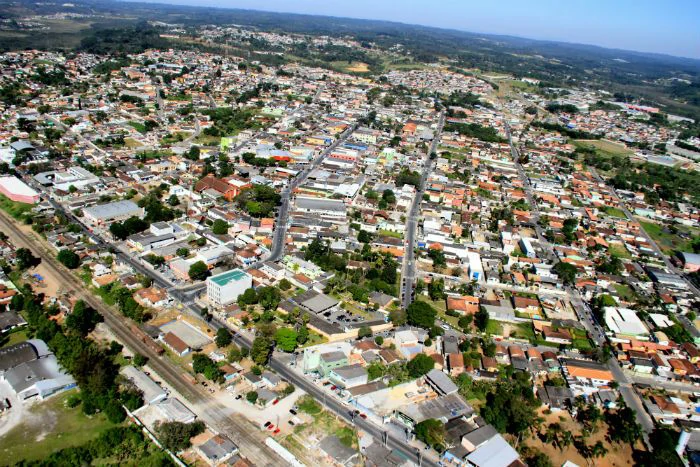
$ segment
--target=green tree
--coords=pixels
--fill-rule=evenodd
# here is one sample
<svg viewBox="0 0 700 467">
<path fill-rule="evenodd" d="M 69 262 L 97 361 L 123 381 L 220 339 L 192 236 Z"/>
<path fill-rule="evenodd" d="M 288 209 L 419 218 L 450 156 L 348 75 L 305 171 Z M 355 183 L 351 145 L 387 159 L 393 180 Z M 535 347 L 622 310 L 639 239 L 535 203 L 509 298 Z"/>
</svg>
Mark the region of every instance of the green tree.
<svg viewBox="0 0 700 467">
<path fill-rule="evenodd" d="M 412 378 L 418 378 L 426 374 L 434 368 L 435 361 L 427 355 L 422 353 L 418 353 L 413 359 L 408 362 L 407 367 L 409 374 Z"/>
<path fill-rule="evenodd" d="M 141 367 L 145 365 L 148 361 L 148 357 L 145 356 L 137 352 L 134 356 L 132 361 L 135 366 Z"/>
<path fill-rule="evenodd" d="M 575 283 L 577 272 L 577 268 L 571 264 L 560 261 L 554 265 L 553 270 L 565 284 L 571 285 Z"/>
<path fill-rule="evenodd" d="M 78 300 L 75 304 L 71 313 L 66 318 L 66 327 L 75 331 L 82 336 L 85 336 L 94 330 L 95 327 L 98 323 L 103 321 L 103 317 L 95 310 L 90 307 L 82 300 Z"/>
<path fill-rule="evenodd" d="M 278 348 L 285 352 L 292 352 L 296 349 L 298 336 L 297 332 L 290 328 L 279 328 L 275 335 L 275 340 Z"/>
<path fill-rule="evenodd" d="M 252 359 L 256 364 L 261 365 L 266 365 L 269 359 L 271 352 L 272 346 L 270 340 L 263 336 L 257 336 L 254 340 L 251 349 L 250 354 Z"/>
<path fill-rule="evenodd" d="M 415 430 L 416 438 L 422 441 L 429 446 L 436 446 L 444 444 L 445 434 L 445 429 L 444 425 L 441 421 L 434 419 L 427 419 L 415 425 Z"/>
<path fill-rule="evenodd" d="M 80 257 L 76 253 L 68 249 L 64 249 L 58 252 L 57 258 L 64 266 L 70 269 L 76 269 L 80 264 Z"/>
<path fill-rule="evenodd" d="M 361 339 L 369 337 L 373 336 L 372 335 L 372 331 L 370 327 L 368 326 L 363 326 L 358 329 L 358 338 Z"/>
<path fill-rule="evenodd" d="M 246 399 L 249 403 L 254 404 L 257 402 L 258 398 L 258 393 L 255 391 L 249 391 L 246 395 Z"/>
<path fill-rule="evenodd" d="M 278 286 L 282 291 L 286 291 L 290 289 L 292 286 L 291 282 L 285 278 L 279 282 Z"/>
<path fill-rule="evenodd" d="M 215 341 L 217 347 L 222 348 L 228 346 L 232 341 L 232 336 L 228 329 L 222 327 L 217 330 Z"/>
<path fill-rule="evenodd" d="M 15 252 L 16 263 L 19 269 L 24 270 L 36 266 L 40 263 L 40 259 L 34 256 L 30 250 L 26 248 L 18 248 Z"/>
<path fill-rule="evenodd" d="M 228 233 L 229 225 L 227 222 L 221 219 L 216 219 L 213 224 L 212 227 L 212 232 L 217 235 L 224 235 Z"/>
<path fill-rule="evenodd" d="M 160 442 L 168 449 L 174 452 L 180 452 L 190 447 L 190 439 L 195 436 L 204 432 L 206 427 L 204 423 L 200 421 L 193 422 L 188 424 L 176 421 L 170 422 L 162 422 L 158 421 L 154 427 L 156 433 Z"/>
<path fill-rule="evenodd" d="M 485 308 L 480 306 L 478 311 L 474 314 L 474 322 L 476 326 L 481 332 L 485 332 L 489 322 L 490 317 L 488 312 Z"/>
<path fill-rule="evenodd" d="M 428 303 L 420 301 L 415 301 L 408 306 L 407 313 L 407 320 L 409 324 L 428 329 L 434 326 L 437 314 L 434 308 Z"/>
<path fill-rule="evenodd" d="M 210 274 L 208 267 L 203 261 L 199 261 L 192 264 L 189 269 L 188 273 L 190 278 L 195 281 L 205 280 Z"/>
<path fill-rule="evenodd" d="M 190 252 L 188 248 L 183 247 L 176 249 L 176 254 L 181 257 L 183 257 L 183 258 L 188 256 Z"/>
</svg>

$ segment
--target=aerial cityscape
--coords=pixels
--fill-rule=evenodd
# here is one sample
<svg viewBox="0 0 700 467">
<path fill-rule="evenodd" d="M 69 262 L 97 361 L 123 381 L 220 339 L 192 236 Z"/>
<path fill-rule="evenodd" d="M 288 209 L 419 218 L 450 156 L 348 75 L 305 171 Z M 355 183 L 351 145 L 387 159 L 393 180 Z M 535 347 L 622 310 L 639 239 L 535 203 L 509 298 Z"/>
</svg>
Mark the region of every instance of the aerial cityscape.
<svg viewBox="0 0 700 467">
<path fill-rule="evenodd" d="M 700 10 L 689 5 L 697 42 L 650 41 L 600 37 L 602 32 L 560 37 L 507 28 L 513 17 L 491 33 L 457 29 L 448 12 L 469 16 L 470 5 L 436 5 L 433 16 L 419 20 L 425 2 L 408 1 L 401 15 L 384 17 L 384 1 L 374 14 L 364 1 L 314 10 L 308 1 L 270 3 L 263 12 L 246 0 L 211 6 L 84 0 L 65 2 L 0 1 L 0 466 L 266 466 L 471 467 L 700 466 L 700 37 Z M 676 7 L 641 2 L 640 10 L 672 25 Z"/>
</svg>

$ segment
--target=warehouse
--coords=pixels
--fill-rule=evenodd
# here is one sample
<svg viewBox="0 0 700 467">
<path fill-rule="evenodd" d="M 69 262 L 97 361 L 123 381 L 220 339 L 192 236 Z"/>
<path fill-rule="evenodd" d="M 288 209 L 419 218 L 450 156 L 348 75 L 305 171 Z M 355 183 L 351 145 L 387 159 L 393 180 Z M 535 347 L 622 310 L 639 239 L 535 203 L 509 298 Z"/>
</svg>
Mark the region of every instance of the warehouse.
<svg viewBox="0 0 700 467">
<path fill-rule="evenodd" d="M 40 195 L 21 180 L 14 176 L 7 176 L 5 177 L 0 177 L 0 192 L 12 201 L 29 204 L 34 204 L 38 203 L 40 199 Z"/>
<path fill-rule="evenodd" d="M 110 224 L 114 222 L 125 220 L 131 217 L 136 217 L 143 218 L 145 211 L 135 203 L 129 200 L 120 201 L 104 204 L 91 206 L 83 209 L 83 214 L 87 223 L 94 225 L 99 225 Z"/>
</svg>

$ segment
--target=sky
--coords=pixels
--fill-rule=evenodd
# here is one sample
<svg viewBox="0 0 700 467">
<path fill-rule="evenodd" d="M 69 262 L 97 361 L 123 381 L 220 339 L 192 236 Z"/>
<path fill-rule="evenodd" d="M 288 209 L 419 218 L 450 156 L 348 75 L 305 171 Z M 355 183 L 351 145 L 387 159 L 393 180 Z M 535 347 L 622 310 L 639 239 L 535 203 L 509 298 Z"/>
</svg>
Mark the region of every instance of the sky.
<svg viewBox="0 0 700 467">
<path fill-rule="evenodd" d="M 605 47 L 647 52 L 663 53 L 683 57 L 700 58 L 700 0 L 451 0 L 144 0 L 149 2 L 252 9 L 259 10 L 396 21 L 406 23 L 448 28 L 481 33 L 503 34 L 528 38 L 597 45 Z"/>
</svg>

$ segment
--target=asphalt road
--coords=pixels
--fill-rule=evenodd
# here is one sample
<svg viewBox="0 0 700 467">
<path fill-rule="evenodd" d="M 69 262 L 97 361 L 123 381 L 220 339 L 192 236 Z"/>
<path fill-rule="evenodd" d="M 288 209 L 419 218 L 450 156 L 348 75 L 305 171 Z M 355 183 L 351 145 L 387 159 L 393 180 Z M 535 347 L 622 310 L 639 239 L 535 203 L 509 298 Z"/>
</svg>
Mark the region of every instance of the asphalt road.
<svg viewBox="0 0 700 467">
<path fill-rule="evenodd" d="M 431 153 L 435 152 L 440 139 L 445 119 L 445 111 L 440 114 L 434 138 L 424 160 L 423 169 L 420 186 L 416 193 L 408 215 L 406 220 L 405 253 L 402 264 L 401 284 L 401 304 L 403 309 L 407 309 L 413 299 L 413 294 L 416 276 L 415 251 L 415 237 L 418 221 L 419 210 L 428 176 L 432 170 L 435 163 L 430 157 Z"/>
<path fill-rule="evenodd" d="M 243 454 L 257 464 L 273 466 L 279 465 L 281 460 L 275 453 L 264 445 L 265 434 L 261 432 L 251 423 L 239 416 L 226 415 L 231 411 L 218 401 L 202 387 L 191 382 L 189 375 L 167 358 L 158 355 L 136 337 L 131 329 L 131 322 L 85 289 L 85 285 L 74 275 L 66 270 L 56 259 L 54 254 L 43 245 L 18 228 L 5 212 L 0 212 L 0 228 L 11 238 L 15 245 L 25 247 L 31 250 L 35 256 L 41 258 L 42 264 L 58 277 L 62 277 L 64 281 L 62 287 L 71 289 L 76 297 L 83 300 L 103 316 L 106 324 L 119 340 L 132 350 L 140 353 L 149 358 L 149 365 L 156 374 L 192 404 L 196 413 L 215 429 L 229 436 L 240 448 Z"/>
<path fill-rule="evenodd" d="M 293 191 L 308 179 L 311 172 L 320 166 L 323 160 L 338 146 L 346 141 L 358 125 L 353 124 L 334 142 L 317 156 L 311 164 L 290 181 L 289 185 L 281 192 L 281 204 L 278 210 L 273 237 L 273 242 L 270 256 L 266 261 L 277 261 L 283 257 L 287 230 L 289 218 L 289 210 Z"/>
</svg>

